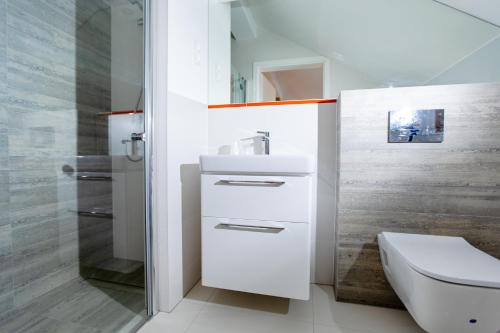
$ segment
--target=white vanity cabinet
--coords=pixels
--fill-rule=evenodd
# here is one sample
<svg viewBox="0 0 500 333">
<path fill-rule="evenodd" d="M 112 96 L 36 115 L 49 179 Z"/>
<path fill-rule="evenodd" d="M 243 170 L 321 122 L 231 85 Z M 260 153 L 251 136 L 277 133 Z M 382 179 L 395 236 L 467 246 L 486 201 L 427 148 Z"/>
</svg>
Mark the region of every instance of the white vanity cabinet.
<svg viewBox="0 0 500 333">
<path fill-rule="evenodd" d="M 307 172 L 265 175 L 265 168 L 254 175 L 252 170 L 244 174 L 232 174 L 231 170 L 218 173 L 204 172 L 202 158 L 202 284 L 206 286 L 304 300 L 309 299 L 310 279 L 310 249 L 312 205 L 312 176 Z"/>
</svg>

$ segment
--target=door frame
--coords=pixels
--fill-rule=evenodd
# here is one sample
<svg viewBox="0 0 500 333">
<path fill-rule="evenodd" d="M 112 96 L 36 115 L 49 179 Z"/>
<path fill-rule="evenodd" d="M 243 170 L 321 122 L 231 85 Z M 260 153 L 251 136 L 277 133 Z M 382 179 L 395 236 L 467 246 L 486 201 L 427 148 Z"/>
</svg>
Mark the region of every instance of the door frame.
<svg viewBox="0 0 500 333">
<path fill-rule="evenodd" d="M 144 35 L 144 47 L 143 51 L 144 67 L 144 76 L 143 80 L 144 88 L 144 132 L 145 158 L 144 157 L 145 204 L 145 298 L 148 319 L 157 313 L 157 306 L 155 278 L 153 242 L 154 231 L 153 224 L 153 162 L 154 164 L 153 155 L 154 140 L 153 123 L 154 116 L 153 109 L 153 53 L 152 4 L 152 0 L 144 0 L 144 27 L 143 31 Z"/>
<path fill-rule="evenodd" d="M 322 65 L 323 71 L 323 98 L 328 98 L 330 91 L 330 61 L 327 57 L 318 56 L 314 57 L 292 58 L 267 61 L 255 62 L 253 65 L 253 96 L 254 102 L 261 102 L 262 98 L 262 74 L 266 72 L 280 71 L 284 70 L 303 69 L 317 68 Z"/>
</svg>

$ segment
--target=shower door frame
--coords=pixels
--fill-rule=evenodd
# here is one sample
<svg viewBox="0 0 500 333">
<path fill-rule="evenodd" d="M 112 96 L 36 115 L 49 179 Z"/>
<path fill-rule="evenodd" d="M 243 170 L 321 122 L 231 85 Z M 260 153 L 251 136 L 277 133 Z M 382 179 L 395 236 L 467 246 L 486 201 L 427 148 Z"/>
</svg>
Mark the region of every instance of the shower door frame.
<svg viewBox="0 0 500 333">
<path fill-rule="evenodd" d="M 145 298 L 146 305 L 147 317 L 150 318 L 156 313 L 154 291 L 155 284 L 154 277 L 153 242 L 153 138 L 153 94 L 152 90 L 153 86 L 153 73 L 152 69 L 153 65 L 152 48 L 152 12 L 151 8 L 152 0 L 144 0 L 144 43 L 143 47 L 144 61 L 144 142 L 145 147 L 144 151 L 145 185 L 145 278 L 146 297 Z"/>
</svg>

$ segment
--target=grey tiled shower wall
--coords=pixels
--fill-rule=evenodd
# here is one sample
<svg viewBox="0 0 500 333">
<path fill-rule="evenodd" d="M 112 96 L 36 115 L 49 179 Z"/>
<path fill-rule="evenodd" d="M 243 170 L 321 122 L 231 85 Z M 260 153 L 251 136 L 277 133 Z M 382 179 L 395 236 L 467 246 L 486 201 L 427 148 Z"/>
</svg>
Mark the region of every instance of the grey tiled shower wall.
<svg viewBox="0 0 500 333">
<path fill-rule="evenodd" d="M 108 120 L 97 113 L 110 111 L 110 11 L 103 0 L 67 0 L 63 1 L 41 0 L 0 0 L 0 317 L 9 315 L 35 298 L 79 276 L 79 244 L 78 197 L 79 189 L 76 179 L 77 155 L 108 155 Z"/>
</svg>

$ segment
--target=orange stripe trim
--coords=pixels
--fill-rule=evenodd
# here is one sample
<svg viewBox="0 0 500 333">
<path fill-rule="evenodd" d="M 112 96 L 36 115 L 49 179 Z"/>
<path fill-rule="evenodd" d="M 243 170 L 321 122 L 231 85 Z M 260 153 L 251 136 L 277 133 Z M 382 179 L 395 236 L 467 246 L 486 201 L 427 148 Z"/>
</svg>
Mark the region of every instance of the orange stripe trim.
<svg viewBox="0 0 500 333">
<path fill-rule="evenodd" d="M 313 104 L 320 104 L 331 103 L 335 103 L 338 101 L 335 99 L 319 99 L 317 100 L 295 100 L 285 101 L 263 102 L 241 103 L 231 104 L 227 104 L 209 105 L 208 108 L 211 109 L 225 108 L 244 107 L 266 106 L 285 105 L 290 105 Z"/>
<path fill-rule="evenodd" d="M 142 110 L 123 110 L 121 111 L 103 112 L 102 112 L 97 115 L 102 116 L 107 116 L 122 115 L 126 115 L 141 114 L 145 112 Z"/>
</svg>

